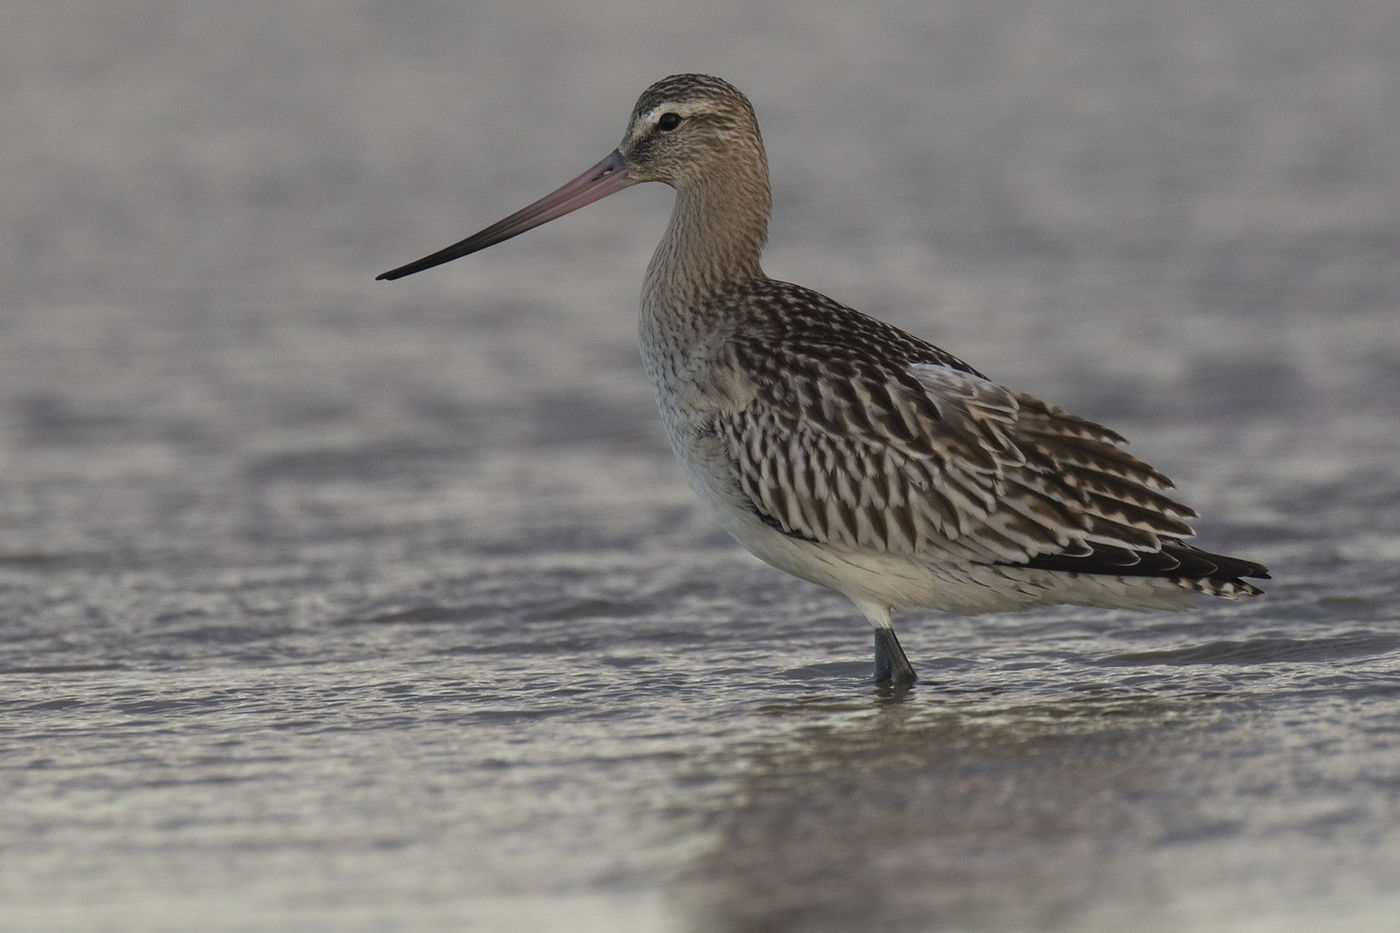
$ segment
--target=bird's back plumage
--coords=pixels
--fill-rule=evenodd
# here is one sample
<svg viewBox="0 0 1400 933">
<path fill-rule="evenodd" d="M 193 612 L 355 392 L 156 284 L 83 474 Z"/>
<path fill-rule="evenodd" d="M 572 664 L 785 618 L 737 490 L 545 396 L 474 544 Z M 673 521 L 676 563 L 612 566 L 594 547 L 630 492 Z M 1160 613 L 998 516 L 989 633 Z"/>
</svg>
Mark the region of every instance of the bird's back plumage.
<svg viewBox="0 0 1400 933">
<path fill-rule="evenodd" d="M 1239 577 L 1263 573 L 1259 565 L 1207 554 L 1183 543 L 1195 512 L 1168 496 L 1168 477 L 1122 449 L 1123 438 L 1106 428 L 998 384 L 942 349 L 799 286 L 763 278 L 709 304 L 708 318 L 728 322 L 725 351 L 714 358 L 713 383 L 742 387 L 743 404 L 713 414 L 713 427 L 727 449 L 738 486 L 766 526 L 825 549 L 876 552 L 930 565 L 963 563 L 1077 574 L 1169 578 L 1186 587 L 1229 596 L 1254 590 Z M 1125 582 L 1123 604 L 1132 605 L 1131 581 Z"/>
</svg>

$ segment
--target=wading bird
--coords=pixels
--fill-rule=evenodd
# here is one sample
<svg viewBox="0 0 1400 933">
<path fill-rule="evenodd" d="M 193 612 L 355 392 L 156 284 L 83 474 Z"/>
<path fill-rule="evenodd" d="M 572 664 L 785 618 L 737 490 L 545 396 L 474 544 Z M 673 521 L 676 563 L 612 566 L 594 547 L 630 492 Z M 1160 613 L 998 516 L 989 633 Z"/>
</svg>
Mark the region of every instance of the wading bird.
<svg viewBox="0 0 1400 933">
<path fill-rule="evenodd" d="M 1186 543 L 1194 511 L 1168 497 L 1168 477 L 1122 450 L 1123 438 L 1102 426 L 992 381 L 950 353 L 804 287 L 769 279 L 759 266 L 771 205 L 767 162 L 754 111 L 746 96 L 723 80 L 694 74 L 666 77 L 640 95 L 619 148 L 564 187 L 463 241 L 377 277 L 398 279 L 481 250 L 639 182 L 660 181 L 675 189 L 674 213 L 645 274 L 639 334 L 644 362 L 668 435 L 690 483 L 731 535 L 769 565 L 848 595 L 875 628 L 875 681 L 909 685 L 916 676 L 891 627 L 891 609 L 926 608 L 969 614 L 1061 604 L 1132 608 L 1184 608 L 1197 593 L 1232 598 L 1261 592 L 1243 578 L 1268 578 L 1262 564 L 1206 552 Z"/>
</svg>

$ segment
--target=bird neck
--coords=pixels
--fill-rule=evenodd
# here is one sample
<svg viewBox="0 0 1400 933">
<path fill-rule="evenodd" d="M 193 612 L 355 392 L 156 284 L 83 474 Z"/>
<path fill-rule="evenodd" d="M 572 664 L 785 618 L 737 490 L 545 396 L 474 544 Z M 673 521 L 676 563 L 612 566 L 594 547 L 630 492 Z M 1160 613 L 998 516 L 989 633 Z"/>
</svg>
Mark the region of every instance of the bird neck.
<svg viewBox="0 0 1400 933">
<path fill-rule="evenodd" d="M 676 186 L 676 200 L 667 230 L 648 267 L 643 293 L 643 307 L 658 309 L 665 307 L 691 307 L 743 284 L 763 277 L 759 258 L 766 239 L 771 196 L 766 167 L 760 162 L 747 171 L 727 171 L 720 179 L 695 181 Z"/>
</svg>

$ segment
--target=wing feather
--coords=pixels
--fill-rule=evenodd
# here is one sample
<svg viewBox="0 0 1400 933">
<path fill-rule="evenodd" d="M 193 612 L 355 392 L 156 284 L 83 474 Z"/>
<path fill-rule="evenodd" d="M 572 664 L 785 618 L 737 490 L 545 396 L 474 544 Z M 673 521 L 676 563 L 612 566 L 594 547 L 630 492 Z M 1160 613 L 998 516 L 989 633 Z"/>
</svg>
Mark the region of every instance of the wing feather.
<svg viewBox="0 0 1400 933">
<path fill-rule="evenodd" d="M 720 308 L 738 323 L 706 363 L 716 405 L 707 410 L 707 428 L 717 434 L 732 460 L 739 487 L 764 522 L 788 534 L 843 548 L 975 563 L 989 562 L 1065 572 L 1173 576 L 1184 586 L 1224 595 L 1258 592 L 1239 576 L 1268 577 L 1257 563 L 1206 553 L 1184 543 L 1196 513 L 1168 495 L 1173 482 L 1122 448 L 1126 441 L 1107 427 L 992 382 L 952 354 L 800 286 L 763 279 L 735 292 L 732 302 L 753 307 Z"/>
<path fill-rule="evenodd" d="M 751 307 L 724 309 L 739 323 L 708 364 L 713 385 L 723 386 L 708 424 L 730 453 L 740 490 L 767 524 L 792 535 L 844 548 L 1074 572 L 1174 576 L 1182 585 L 1227 596 L 1258 591 L 1239 576 L 1267 577 L 1262 565 L 1206 553 L 1184 543 L 1196 512 L 1172 499 L 1167 476 L 1123 450 L 1124 439 L 1106 427 L 992 382 L 952 354 L 804 288 L 765 279 L 736 292 L 731 300 Z"/>
<path fill-rule="evenodd" d="M 912 555 L 951 555 L 1021 564 L 1050 554 L 1069 560 L 1108 547 L 1123 555 L 1155 551 L 1192 533 L 1185 520 L 1195 513 L 1162 492 L 1172 486 L 1163 474 L 1122 450 L 1123 439 L 1113 431 L 940 360 L 898 366 L 853 355 L 819 362 L 817 354 L 769 344 L 762 348 L 767 369 L 748 405 L 720 417 L 716 426 L 734 455 L 742 492 L 771 523 L 788 533 L 838 546 Z M 734 364 L 744 366 L 744 354 L 736 351 Z"/>
</svg>

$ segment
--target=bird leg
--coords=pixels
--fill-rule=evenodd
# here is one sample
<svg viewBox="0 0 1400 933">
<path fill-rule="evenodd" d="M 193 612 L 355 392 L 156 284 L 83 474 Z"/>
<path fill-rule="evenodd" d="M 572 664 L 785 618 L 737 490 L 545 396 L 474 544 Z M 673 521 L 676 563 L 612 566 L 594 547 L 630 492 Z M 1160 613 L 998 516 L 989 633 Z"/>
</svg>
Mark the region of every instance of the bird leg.
<svg viewBox="0 0 1400 933">
<path fill-rule="evenodd" d="M 874 632 L 875 655 L 874 660 L 874 679 L 877 684 L 909 685 L 917 680 L 917 676 L 898 640 L 892 627 L 875 627 Z"/>
<path fill-rule="evenodd" d="M 888 684 L 905 687 L 915 682 L 917 677 L 895 634 L 890 617 L 890 606 L 858 599 L 856 604 L 874 628 L 875 656 L 874 679 L 876 684 Z"/>
</svg>

